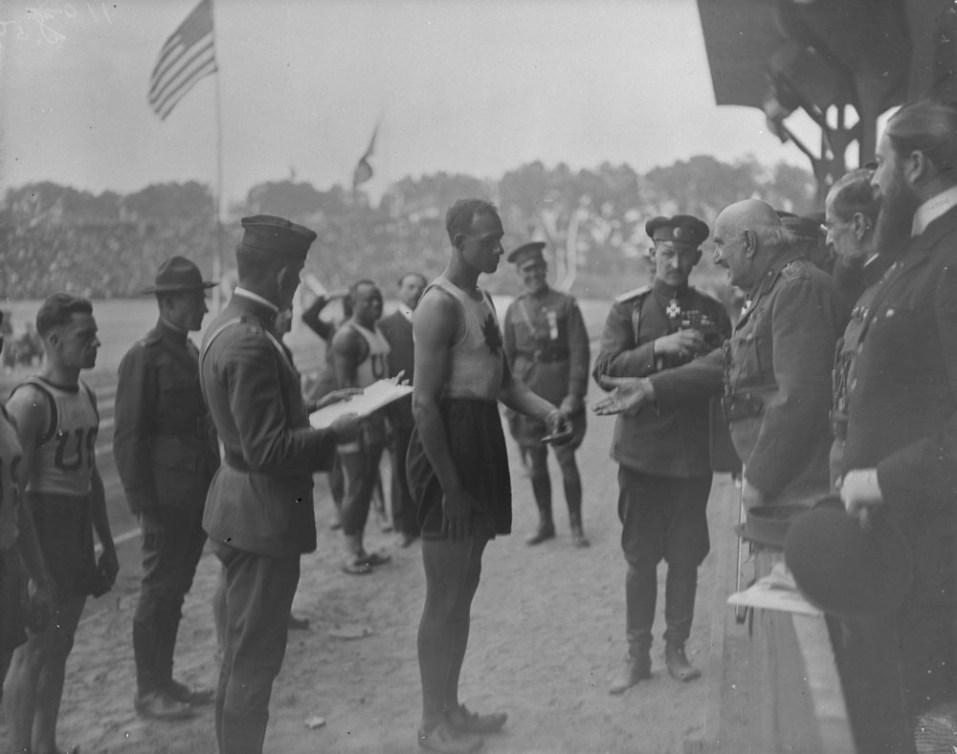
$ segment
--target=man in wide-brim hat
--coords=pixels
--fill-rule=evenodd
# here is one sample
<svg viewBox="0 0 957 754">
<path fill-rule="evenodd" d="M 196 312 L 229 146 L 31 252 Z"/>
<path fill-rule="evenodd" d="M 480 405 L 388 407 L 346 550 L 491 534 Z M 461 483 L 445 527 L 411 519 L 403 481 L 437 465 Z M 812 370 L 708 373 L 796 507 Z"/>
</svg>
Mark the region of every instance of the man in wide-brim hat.
<svg viewBox="0 0 957 754">
<path fill-rule="evenodd" d="M 190 331 L 199 331 L 206 313 L 206 291 L 217 283 L 204 281 L 197 265 L 182 256 L 173 256 L 159 267 L 153 285 L 143 291 L 156 296 L 159 312 L 158 324 L 126 353 L 119 368 L 115 405 L 114 456 L 129 506 L 140 522 L 142 531 L 143 578 L 133 625 L 133 640 L 138 690 L 133 704 L 140 715 L 163 721 L 191 716 L 195 705 L 212 702 L 213 690 L 192 690 L 172 678 L 173 656 L 184 597 L 191 585 L 206 539 L 201 523 L 207 490 L 219 462 L 216 438 L 199 388 L 197 347 L 187 338 Z"/>
</svg>

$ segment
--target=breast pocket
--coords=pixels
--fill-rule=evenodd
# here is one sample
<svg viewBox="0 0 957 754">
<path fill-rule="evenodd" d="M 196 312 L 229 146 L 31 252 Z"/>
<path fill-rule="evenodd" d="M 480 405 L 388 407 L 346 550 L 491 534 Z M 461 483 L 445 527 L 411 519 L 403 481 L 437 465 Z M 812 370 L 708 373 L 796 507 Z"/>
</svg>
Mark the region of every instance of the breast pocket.
<svg viewBox="0 0 957 754">
<path fill-rule="evenodd" d="M 750 331 L 731 338 L 731 363 L 729 371 L 730 386 L 733 390 L 736 385 L 754 384 L 760 382 L 764 373 L 766 359 L 761 352 L 763 344 L 762 339 L 757 333 Z"/>
</svg>

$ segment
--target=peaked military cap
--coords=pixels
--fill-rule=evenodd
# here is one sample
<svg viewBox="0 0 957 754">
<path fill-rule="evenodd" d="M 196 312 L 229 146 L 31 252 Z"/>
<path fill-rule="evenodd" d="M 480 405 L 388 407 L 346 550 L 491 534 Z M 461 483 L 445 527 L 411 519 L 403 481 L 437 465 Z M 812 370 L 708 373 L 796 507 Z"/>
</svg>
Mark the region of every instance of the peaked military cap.
<svg viewBox="0 0 957 754">
<path fill-rule="evenodd" d="M 266 215 L 256 215 L 240 219 L 244 230 L 242 244 L 249 247 L 293 256 L 304 257 L 317 234 L 309 228 L 276 216 Z"/>
<path fill-rule="evenodd" d="M 155 277 L 154 285 L 143 290 L 143 294 L 173 292 L 206 289 L 214 287 L 219 283 L 203 280 L 199 267 L 187 258 L 180 256 L 173 256 L 161 264 Z"/>
<path fill-rule="evenodd" d="M 530 261 L 545 261 L 542 252 L 547 243 L 540 241 L 533 241 L 524 244 L 516 248 L 507 255 L 507 261 L 514 263 L 518 268 Z"/>
<path fill-rule="evenodd" d="M 697 247 L 707 239 L 710 232 L 706 223 L 691 215 L 678 214 L 670 218 L 658 216 L 648 221 L 645 227 L 647 235 L 655 241 L 668 241 L 685 243 Z"/>
</svg>

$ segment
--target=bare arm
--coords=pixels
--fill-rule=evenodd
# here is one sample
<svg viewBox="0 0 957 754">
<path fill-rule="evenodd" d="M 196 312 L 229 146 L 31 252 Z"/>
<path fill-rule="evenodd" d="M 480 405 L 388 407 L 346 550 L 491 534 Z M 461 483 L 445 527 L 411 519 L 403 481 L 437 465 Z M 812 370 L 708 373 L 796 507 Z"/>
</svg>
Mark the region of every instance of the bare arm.
<svg viewBox="0 0 957 754">
<path fill-rule="evenodd" d="M 420 302 L 414 323 L 415 351 L 415 379 L 413 389 L 412 409 L 424 450 L 437 476 L 445 494 L 456 493 L 462 489 L 458 474 L 448 450 L 448 439 L 440 411 L 439 402 L 450 372 L 451 356 L 451 347 L 459 322 L 459 313 L 454 301 L 443 294 L 436 293 L 425 298 Z"/>
<path fill-rule="evenodd" d="M 353 328 L 343 326 L 335 335 L 332 342 L 333 361 L 337 380 L 338 388 L 345 388 L 358 387 L 358 366 L 364 356 L 363 347 L 367 348 L 365 341 Z"/>
</svg>

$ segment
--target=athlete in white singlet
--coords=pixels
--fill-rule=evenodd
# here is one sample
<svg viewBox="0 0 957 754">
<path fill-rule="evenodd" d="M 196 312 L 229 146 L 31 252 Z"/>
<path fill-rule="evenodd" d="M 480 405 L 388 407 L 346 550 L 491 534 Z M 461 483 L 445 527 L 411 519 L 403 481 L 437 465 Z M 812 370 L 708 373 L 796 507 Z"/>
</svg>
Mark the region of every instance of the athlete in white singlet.
<svg viewBox="0 0 957 754">
<path fill-rule="evenodd" d="M 27 643 L 15 650 L 5 686 L 11 712 L 9 745 L 13 751 L 56 752 L 56 728 L 66 664 L 87 593 L 101 593 L 112 585 L 119 566 L 106 512 L 103 484 L 96 467 L 94 447 L 99 422 L 94 394 L 79 380 L 80 370 L 94 367 L 99 343 L 91 302 L 65 294 L 55 294 L 46 299 L 37 315 L 37 330 L 44 342 L 45 358 L 42 374 L 15 389 L 6 407 L 18 428 L 22 446 L 21 479 L 36 525 L 40 547 L 56 588 L 56 617 L 45 629 L 30 633 Z M 94 562 L 93 530 L 104 549 L 98 565 Z"/>
</svg>

